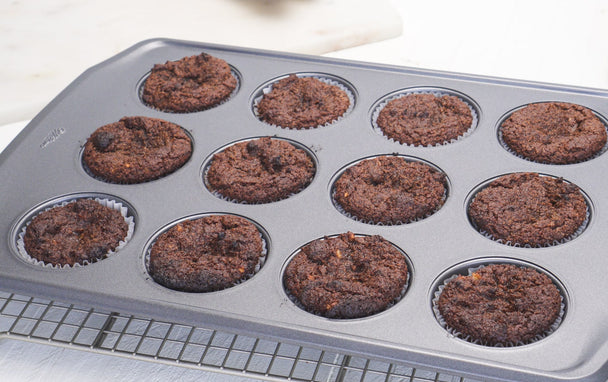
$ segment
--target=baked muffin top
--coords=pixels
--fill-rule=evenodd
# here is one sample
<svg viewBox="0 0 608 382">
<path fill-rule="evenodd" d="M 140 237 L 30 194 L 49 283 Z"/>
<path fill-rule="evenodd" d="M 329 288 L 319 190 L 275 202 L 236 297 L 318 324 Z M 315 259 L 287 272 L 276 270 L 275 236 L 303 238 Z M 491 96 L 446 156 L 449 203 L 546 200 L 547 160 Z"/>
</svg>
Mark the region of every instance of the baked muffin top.
<svg viewBox="0 0 608 382">
<path fill-rule="evenodd" d="M 381 156 L 364 160 L 348 168 L 336 181 L 334 185 L 334 199 L 345 212 L 362 221 L 377 224 L 403 224 L 427 217 L 443 205 L 447 191 L 445 174 L 422 162 L 409 161 L 399 156 Z"/>
<path fill-rule="evenodd" d="M 192 152 L 192 143 L 190 138 L 181 127 L 173 123 L 159 119 L 140 116 L 125 117 L 116 122 L 101 127 L 94 131 L 87 140 L 83 153 L 83 161 L 89 171 L 95 176 L 107 182 L 128 184 L 141 183 L 160 178 L 173 172 L 184 165 L 190 157 Z"/>
<path fill-rule="evenodd" d="M 447 143 L 461 136 L 472 128 L 473 116 L 470 107 L 462 100 L 456 96 L 448 95 L 437 96 L 433 94 L 421 93 L 410 93 L 389 101 L 380 111 L 375 123 L 385 136 L 403 144 L 418 146 L 433 146 Z"/>
<path fill-rule="evenodd" d="M 345 114 L 350 105 L 350 100 L 346 92 L 336 85 L 328 84 L 314 77 L 298 77 L 295 73 L 272 84 L 271 90 L 263 96 L 257 105 L 257 111 L 259 118 L 263 121 L 276 126 L 294 129 L 306 129 L 313 128 L 333 122 Z"/>
<path fill-rule="evenodd" d="M 266 137 L 237 143 L 214 155 L 206 173 L 206 181 L 211 191 L 216 192 L 222 196 L 238 202 L 251 203 L 267 203 L 284 199 L 300 191 L 310 184 L 315 174 L 315 164 L 305 151 L 284 140 Z"/>
<path fill-rule="evenodd" d="M 227 99 L 237 87 L 238 82 L 226 61 L 203 52 L 198 55 L 186 57 L 176 61 L 168 61 L 164 64 L 155 64 L 143 86 L 142 99 L 149 106 L 162 111 L 184 113 L 201 111 L 217 105 Z"/>
<path fill-rule="evenodd" d="M 501 134 L 503 142 L 515 153 L 529 160 L 542 163 L 555 164 L 566 164 L 584 161 L 592 157 L 602 150 L 607 140 L 606 128 L 600 119 L 590 110 L 580 105 L 560 102 L 533 103 L 513 112 L 501 125 Z"/>
<path fill-rule="evenodd" d="M 514 173 L 499 177 L 491 182 L 477 193 L 469 206 L 468 213 L 474 226 L 489 235 L 495 240 L 499 240 L 512 245 L 547 246 L 567 240 L 573 236 L 586 220 L 587 216 L 587 205 L 583 195 L 578 187 L 561 179 L 548 176 L 542 176 L 536 173 Z"/>
<path fill-rule="evenodd" d="M 447 283 L 443 289 L 437 301 L 437 306 L 447 326 L 472 342 L 478 341 L 482 344 L 491 346 L 502 345 L 511 346 L 529 342 L 549 331 L 560 314 L 561 308 L 561 296 L 558 289 L 548 276 L 531 268 L 516 266 L 512 264 L 491 264 L 480 269 L 467 276 L 458 276 Z"/>
<path fill-rule="evenodd" d="M 408 279 L 408 268 L 404 255 L 385 239 L 380 236 L 357 236 L 350 232 L 335 236 L 316 240 L 302 247 L 300 252 L 293 257 L 286 268 L 283 277 L 283 282 L 286 289 L 304 308 L 316 314 L 331 318 L 353 318 L 369 316 L 383 310 L 400 297 Z"/>
</svg>

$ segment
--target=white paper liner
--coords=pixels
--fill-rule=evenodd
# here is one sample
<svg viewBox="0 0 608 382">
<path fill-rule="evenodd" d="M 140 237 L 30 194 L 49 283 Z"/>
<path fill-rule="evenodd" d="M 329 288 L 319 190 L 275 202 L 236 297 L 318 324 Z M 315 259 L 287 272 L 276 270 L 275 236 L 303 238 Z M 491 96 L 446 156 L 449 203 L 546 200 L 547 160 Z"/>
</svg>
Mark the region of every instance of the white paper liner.
<svg viewBox="0 0 608 382">
<path fill-rule="evenodd" d="M 311 126 L 300 128 L 300 130 L 306 130 L 329 126 L 334 124 L 340 121 L 351 112 L 355 104 L 355 97 L 351 90 L 346 85 L 339 81 L 320 74 L 302 74 L 294 73 L 300 78 L 311 77 L 329 85 L 333 85 L 336 86 L 345 92 L 349 100 L 349 106 L 345 112 L 334 120 L 321 125 Z M 295 130 L 299 130 L 297 128 L 286 126 L 280 126 L 269 123 L 261 119 L 258 110 L 258 105 L 266 93 L 267 94 L 272 91 L 273 84 L 284 78 L 284 77 L 278 79 L 259 91 L 260 95 L 254 98 L 253 103 L 253 112 L 257 119 L 272 127 Z"/>
<path fill-rule="evenodd" d="M 591 213 L 590 212 L 590 208 L 588 202 L 585 197 L 586 208 L 586 212 L 584 220 L 574 233 L 560 240 L 555 240 L 551 243 L 539 244 L 534 246 L 527 244 L 522 245 L 519 243 L 510 241 L 506 241 L 500 238 L 496 238 L 485 230 L 480 230 L 471 220 L 470 222 L 473 227 L 481 234 L 485 237 L 495 242 L 509 246 L 519 248 L 544 248 L 551 247 L 559 245 L 564 244 L 578 237 L 587 227 L 589 223 Z M 473 198 L 471 202 L 475 199 Z"/>
<path fill-rule="evenodd" d="M 19 231 L 16 244 L 19 255 L 22 259 L 31 264 L 44 267 L 44 268 L 59 269 L 77 268 L 101 261 L 113 255 L 121 250 L 131 238 L 133 234 L 135 225 L 133 216 L 129 216 L 128 208 L 121 203 L 111 199 L 93 197 L 83 199 L 92 199 L 104 206 L 120 212 L 128 226 L 127 235 L 118 245 L 113 251 L 111 250 L 105 255 L 93 261 L 84 260 L 83 264 L 77 263 L 72 266 L 67 264 L 63 265 L 58 265 L 50 263 L 46 263 L 30 256 L 25 249 L 24 236 L 28 226 L 34 218 L 44 212 L 57 207 L 62 207 L 81 198 L 70 199 L 43 209 L 32 216 L 23 226 Z"/>
<path fill-rule="evenodd" d="M 408 260 L 406 255 L 398 248 L 393 245 L 404 257 L 406 260 L 407 268 L 407 278 L 405 283 L 398 296 L 381 310 L 377 312 L 370 315 L 361 317 L 353 318 L 331 318 L 327 317 L 320 312 L 315 311 L 304 306 L 299 300 L 296 296 L 295 296 L 285 287 L 283 281 L 283 289 L 288 298 L 299 308 L 305 312 L 329 319 L 338 321 L 351 320 L 363 319 L 375 316 L 387 310 L 395 305 L 402 300 L 408 290 L 409 284 L 412 276 L 411 269 L 412 268 Z M 301 247 L 289 259 L 290 262 L 297 254 L 301 252 Z"/>
<path fill-rule="evenodd" d="M 456 273 L 448 278 L 441 284 L 438 287 L 433 296 L 432 303 L 432 307 L 435 317 L 438 322 L 446 331 L 449 335 L 477 345 L 492 347 L 514 347 L 531 344 L 545 338 L 556 331 L 562 322 L 565 311 L 565 300 L 561 288 L 552 281 L 558 290 L 561 300 L 560 311 L 557 318 L 549 328 L 548 330 L 535 336 L 535 337 L 525 342 L 519 341 L 516 343 L 502 343 L 491 345 L 482 340 L 470 338 L 471 336 L 460 333 L 455 329 L 448 326 L 441 314 L 437 305 L 438 300 L 445 286 L 451 281 L 462 275 L 461 273 Z M 490 264 L 478 265 L 480 266 L 472 267 L 467 269 L 468 274 L 466 275 L 470 276 L 475 272 Z M 540 270 L 520 264 L 513 264 L 519 267 L 533 269 L 540 272 Z M 499 263 L 491 263 L 494 264 L 501 264 Z"/>
<path fill-rule="evenodd" d="M 158 285 L 178 292 L 189 293 L 211 293 L 209 292 L 202 292 L 184 291 L 168 287 L 156 281 L 150 273 L 150 257 L 152 248 L 159 237 L 173 227 L 178 224 L 186 221 L 199 219 L 208 216 L 215 216 L 215 214 L 210 215 L 203 215 L 189 219 L 181 220 L 167 226 L 160 230 L 146 248 L 144 254 L 144 265 L 146 272 L 150 277 L 152 281 Z M 235 281 L 232 287 L 240 284 L 250 279 L 261 270 L 266 261 L 267 255 L 267 241 L 265 236 L 258 225 L 252 221 L 246 218 L 244 218 L 255 226 L 260 236 L 262 243 L 262 251 L 257 263 L 252 273 L 246 274 L 240 279 Z M 231 287 L 221 289 L 222 290 L 228 289 Z"/>
<path fill-rule="evenodd" d="M 213 105 L 199 110 L 193 111 L 188 111 L 182 112 L 165 109 L 161 109 L 154 106 L 145 102 L 143 98 L 143 92 L 145 83 L 151 72 L 148 72 L 142 80 L 138 90 L 138 97 L 141 103 L 147 107 L 161 112 L 175 114 L 188 114 L 200 112 L 204 111 L 209 110 L 227 102 L 233 98 L 240 89 L 241 82 L 240 77 L 237 71 L 231 66 L 231 75 L 236 79 L 236 85 L 232 92 L 228 96 L 217 103 Z"/>
<path fill-rule="evenodd" d="M 536 163 L 554 165 L 560 166 L 564 165 L 581 163 L 589 161 L 599 157 L 607 151 L 608 151 L 608 140 L 602 148 L 597 152 L 591 156 L 585 159 L 570 162 L 566 163 L 555 163 L 539 161 L 525 156 L 514 151 L 504 140 L 502 130 L 502 125 L 515 111 L 522 110 L 519 108 L 509 113 L 506 117 L 502 119 L 498 128 L 498 140 L 501 146 L 509 153 L 514 156 L 524 160 Z M 604 118 L 594 113 L 603 124 L 608 134 L 608 124 Z"/>
<path fill-rule="evenodd" d="M 203 182 L 205 186 L 211 194 L 220 199 L 231 203 L 247 205 L 257 205 L 268 204 L 287 199 L 305 190 L 313 181 L 317 171 L 317 165 L 312 155 L 302 146 L 295 145 L 286 139 L 285 141 L 297 149 L 304 151 L 311 160 L 314 166 L 314 173 L 309 183 L 296 192 L 288 194 L 288 195 L 282 198 L 265 202 L 250 202 L 231 198 L 222 194 L 218 190 L 213 190 L 211 185 L 208 181 L 208 172 L 212 163 L 214 155 L 226 149 L 227 147 L 222 148 L 221 150 L 214 153 L 209 161 L 205 164 L 203 172 Z M 249 141 L 251 140 L 245 140 L 234 143 L 236 144 Z M 275 137 L 271 137 L 271 139 L 282 139 Z"/>
<path fill-rule="evenodd" d="M 380 101 L 375 107 L 372 113 L 372 126 L 374 131 L 389 140 L 406 146 L 415 147 L 437 147 L 447 145 L 461 140 L 469 136 L 474 131 L 478 124 L 478 114 L 476 108 L 471 103 L 471 102 L 461 96 L 457 93 L 441 89 L 433 90 L 421 90 L 411 89 L 401 91 L 388 96 Z M 471 126 L 462 134 L 448 141 L 444 141 L 440 143 L 424 145 L 414 145 L 406 143 L 402 143 L 386 135 L 382 129 L 378 126 L 377 121 L 379 115 L 383 108 L 390 102 L 397 99 L 412 94 L 431 94 L 437 97 L 446 96 L 452 96 L 456 97 L 467 105 L 471 112 L 472 118 Z"/>
</svg>

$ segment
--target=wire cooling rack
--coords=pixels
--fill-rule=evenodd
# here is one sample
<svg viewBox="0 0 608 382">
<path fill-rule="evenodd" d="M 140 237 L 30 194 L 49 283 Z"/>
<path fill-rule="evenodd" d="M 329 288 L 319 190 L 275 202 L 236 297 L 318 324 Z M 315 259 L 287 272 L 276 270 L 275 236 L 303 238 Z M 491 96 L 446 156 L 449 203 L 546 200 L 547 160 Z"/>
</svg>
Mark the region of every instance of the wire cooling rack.
<svg viewBox="0 0 608 382">
<path fill-rule="evenodd" d="M 272 381 L 365 382 L 477 382 L 469 378 L 411 367 L 404 364 L 390 363 L 349 355 L 204 328 L 154 320 L 113 312 L 105 312 L 64 303 L 0 291 L 0 336 L 24 339 L 152 361 L 165 362 L 212 371 Z"/>
</svg>

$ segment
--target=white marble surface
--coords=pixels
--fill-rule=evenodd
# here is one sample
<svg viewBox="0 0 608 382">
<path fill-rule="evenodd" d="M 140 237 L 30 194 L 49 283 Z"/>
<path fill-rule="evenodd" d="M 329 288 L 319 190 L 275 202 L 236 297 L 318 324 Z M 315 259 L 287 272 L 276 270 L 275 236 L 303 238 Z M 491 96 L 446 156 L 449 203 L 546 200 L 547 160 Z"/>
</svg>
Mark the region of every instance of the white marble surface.
<svg viewBox="0 0 608 382">
<path fill-rule="evenodd" d="M 391 4 L 403 21 L 403 34 L 396 38 L 329 53 L 327 56 L 426 68 L 608 89 L 608 2 L 597 0 L 578 1 L 549 0 L 525 1 L 521 0 L 496 2 L 476 0 L 451 1 L 447 0 L 423 1 L 389 0 Z M 33 1 L 0 1 L 0 55 L 9 58 L 9 67 L 16 72 L 8 74 L 6 63 L 0 70 L 0 108 L 6 110 L 23 104 L 13 102 L 9 91 L 19 92 L 19 85 L 26 83 L 35 89 L 28 94 L 57 92 L 69 82 L 68 78 L 50 80 L 42 75 L 45 67 L 50 70 L 60 58 L 55 49 L 81 52 L 80 65 L 84 68 L 131 44 L 133 39 L 163 29 L 162 25 L 148 25 L 144 31 L 113 27 L 112 18 L 108 18 L 106 30 L 116 29 L 111 35 L 123 33 L 127 41 L 111 42 L 111 38 L 98 38 L 93 46 L 105 48 L 91 50 L 91 35 L 86 32 L 92 18 L 74 20 L 48 15 L 53 21 L 44 28 L 21 19 L 10 21 L 20 29 L 7 35 L 5 7 L 30 5 L 38 20 L 44 16 L 34 9 Z M 13 382 L 30 381 L 48 381 L 173 380 L 241 381 L 246 379 L 121 358 L 10 340 L 0 339 L 0 380 Z M 253 12 L 233 24 L 238 32 L 227 40 L 220 40 L 221 34 L 195 33 L 169 37 L 269 48 L 266 38 L 260 39 L 249 30 L 252 22 L 262 16 Z M 295 20 L 284 14 L 281 7 L 300 7 L 303 11 L 315 1 L 289 1 L 271 3 L 280 8 L 269 13 L 279 19 L 280 28 L 288 30 L 274 47 L 285 50 L 306 50 L 303 48 L 289 49 L 289 36 L 302 26 L 284 20 Z M 19 122 L 0 127 L 0 151 L 26 123 Z M 26 49 L 22 44 L 48 32 L 46 41 L 56 48 Z M 20 67 L 16 62 L 25 57 L 32 61 L 50 62 L 33 71 L 31 67 Z M 187 17 L 190 23 L 209 21 L 201 11 Z M 245 6 L 252 10 L 272 4 L 262 0 L 253 0 Z M 30 119 L 35 110 L 30 107 L 25 114 L 11 111 L 13 118 Z M 78 7 L 84 2 L 55 2 Z M 314 48 L 314 35 L 307 31 L 310 44 Z M 227 1 L 235 6 L 247 1 Z M 11 40 L 17 43 L 10 52 Z M 78 368 L 70 366 L 76 361 Z M 142 11 L 146 16 L 152 11 Z"/>
<path fill-rule="evenodd" d="M 3 58 L 0 75 L 0 125 L 24 119 L 30 119 L 57 94 L 87 68 L 145 39 L 163 37 L 313 54 L 319 54 L 397 36 L 401 33 L 401 19 L 388 0 L 254 0 L 106 0 L 102 1 L 82 0 L 0 0 L 0 54 Z"/>
</svg>

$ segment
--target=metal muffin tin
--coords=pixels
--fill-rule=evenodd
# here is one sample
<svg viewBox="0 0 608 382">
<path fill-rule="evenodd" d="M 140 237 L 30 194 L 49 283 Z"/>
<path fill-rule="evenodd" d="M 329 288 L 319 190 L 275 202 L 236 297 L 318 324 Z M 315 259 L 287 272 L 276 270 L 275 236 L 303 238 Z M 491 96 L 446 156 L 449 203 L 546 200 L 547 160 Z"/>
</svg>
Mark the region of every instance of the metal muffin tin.
<svg viewBox="0 0 608 382">
<path fill-rule="evenodd" d="M 0 288 L 167 320 L 204 325 L 390 360 L 396 360 L 484 379 L 558 381 L 605 381 L 608 375 L 608 309 L 605 305 L 608 287 L 606 248 L 608 244 L 608 182 L 602 173 L 608 163 L 608 154 L 572 166 L 539 164 L 512 155 L 499 144 L 498 124 L 507 112 L 532 102 L 561 101 L 582 104 L 602 116 L 608 116 L 608 91 L 432 71 L 191 42 L 157 39 L 142 42 L 85 72 L 45 108 L 0 155 L 0 231 L 4 238 L 0 246 Z M 454 269 L 501 260 L 511 263 L 530 264 L 549 273 L 559 283 L 565 302 L 564 320 L 552 334 L 532 344 L 503 348 L 479 346 L 449 335 L 436 320 L 431 303 L 436 287 Z M 301 310 L 287 296 L 282 285 L 282 271 L 289 257 L 310 240 L 349 231 L 363 235 L 380 234 L 403 251 L 411 262 L 409 286 L 403 298 L 391 308 L 370 317 L 348 320 L 326 319 Z M 210 293 L 183 293 L 157 285 L 145 271 L 145 246 L 164 226 L 186 217 L 211 213 L 238 214 L 258 223 L 267 236 L 267 256 L 263 267 L 250 279 L 228 289 Z M 474 191 L 489 179 L 506 173 L 529 171 L 561 177 L 581 187 L 590 202 L 590 221 L 584 232 L 567 243 L 544 248 L 522 248 L 495 243 L 475 230 L 468 220 L 466 208 Z M 85 195 L 102 195 L 126 202 L 135 219 L 134 234 L 125 247 L 107 259 L 81 267 L 57 270 L 28 263 L 18 255 L 15 244 L 18 231 L 37 206 Z M 346 165 L 370 156 L 394 153 L 419 158 L 445 171 L 450 190 L 444 205 L 432 215 L 414 223 L 390 226 L 371 225 L 348 218 L 335 208 L 331 198 L 332 180 Z M 258 136 L 275 136 L 295 141 L 309 148 L 316 157 L 317 172 L 311 184 L 299 193 L 278 202 L 252 205 L 235 203 L 217 198 L 206 188 L 202 177 L 207 156 L 233 142 Z M 182 168 L 164 178 L 137 185 L 107 184 L 88 175 L 81 163 L 82 145 L 96 128 L 124 117 L 138 115 L 161 118 L 183 126 L 193 137 L 193 156 Z M 455 142 L 436 147 L 412 147 L 389 140 L 373 129 L 373 106 L 389 94 L 412 88 L 423 88 L 465 95 L 478 110 L 478 123 L 471 133 Z M 205 111 L 183 114 L 161 112 L 145 106 L 139 98 L 139 87 L 154 64 L 204 52 L 227 60 L 239 77 L 239 89 L 228 101 Z M 321 73 L 341 80 L 354 91 L 355 107 L 336 123 L 314 129 L 293 130 L 271 126 L 257 119 L 252 106 L 259 87 L 290 73 Z"/>
</svg>

